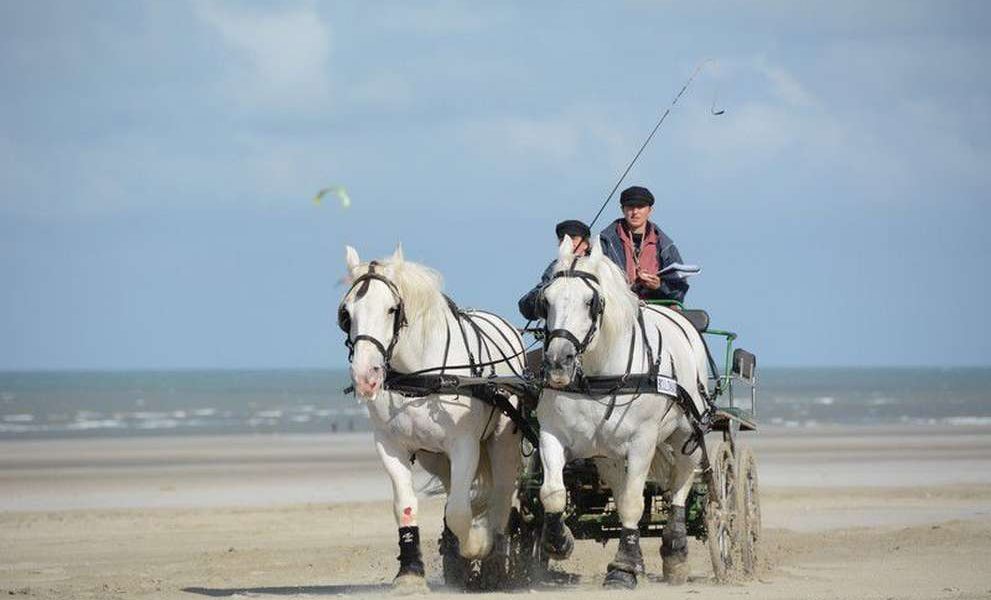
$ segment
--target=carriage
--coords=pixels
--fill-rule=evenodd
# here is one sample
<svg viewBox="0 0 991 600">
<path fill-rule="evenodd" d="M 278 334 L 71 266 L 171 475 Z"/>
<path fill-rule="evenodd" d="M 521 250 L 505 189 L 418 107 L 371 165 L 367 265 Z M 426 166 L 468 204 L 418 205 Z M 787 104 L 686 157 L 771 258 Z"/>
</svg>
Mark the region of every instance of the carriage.
<svg viewBox="0 0 991 600">
<path fill-rule="evenodd" d="M 756 431 L 756 397 L 757 377 L 755 356 L 742 348 L 734 348 L 737 333 L 709 327 L 709 316 L 704 310 L 689 310 L 672 301 L 657 301 L 652 304 L 675 304 L 701 334 L 726 344 L 721 372 L 710 357 L 710 380 L 714 405 L 708 421 L 704 464 L 696 473 L 686 508 L 688 535 L 707 543 L 716 581 L 726 581 L 740 576 L 751 577 L 756 573 L 761 524 L 756 460 L 752 449 L 737 438 L 740 431 Z M 524 439 L 523 452 L 526 457 L 518 488 L 519 509 L 513 514 L 510 524 L 512 542 L 508 568 L 511 577 L 526 581 L 540 580 L 548 568 L 549 558 L 539 543 L 543 522 L 543 508 L 538 494 L 543 478 L 538 449 Z M 589 539 L 602 543 L 619 537 L 620 526 L 611 490 L 601 481 L 593 460 L 582 459 L 569 462 L 564 472 L 567 495 L 566 522 L 576 539 Z M 644 490 L 644 511 L 639 523 L 640 537 L 659 537 L 668 519 L 670 496 L 656 481 L 648 481 Z M 539 337 L 543 330 L 531 329 L 526 332 Z M 746 398 L 738 398 L 737 390 L 746 390 Z M 540 427 L 531 415 L 530 422 L 533 427 Z"/>
</svg>

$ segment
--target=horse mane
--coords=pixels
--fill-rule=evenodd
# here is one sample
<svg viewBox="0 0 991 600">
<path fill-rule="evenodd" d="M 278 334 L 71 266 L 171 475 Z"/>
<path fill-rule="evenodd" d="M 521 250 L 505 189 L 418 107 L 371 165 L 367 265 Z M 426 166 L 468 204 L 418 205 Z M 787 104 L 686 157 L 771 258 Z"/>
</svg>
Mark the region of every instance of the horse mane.
<svg viewBox="0 0 991 600">
<path fill-rule="evenodd" d="M 601 348 L 605 351 L 611 349 L 618 340 L 629 336 L 631 324 L 635 322 L 640 300 L 630 289 L 625 274 L 612 260 L 602 255 L 578 257 L 574 268 L 594 274 L 598 278 L 600 291 L 605 303 L 599 334 L 594 337 L 587 352 L 592 353 Z M 558 261 L 555 272 L 565 271 L 571 267 L 571 259 L 564 262 Z"/>
<path fill-rule="evenodd" d="M 422 264 L 402 259 L 387 258 L 376 261 L 379 270 L 388 272 L 388 278 L 398 287 L 412 334 L 419 335 L 446 326 L 446 301 L 443 295 L 443 279 L 439 272 Z M 354 276 L 368 272 L 370 263 L 361 263 Z"/>
</svg>

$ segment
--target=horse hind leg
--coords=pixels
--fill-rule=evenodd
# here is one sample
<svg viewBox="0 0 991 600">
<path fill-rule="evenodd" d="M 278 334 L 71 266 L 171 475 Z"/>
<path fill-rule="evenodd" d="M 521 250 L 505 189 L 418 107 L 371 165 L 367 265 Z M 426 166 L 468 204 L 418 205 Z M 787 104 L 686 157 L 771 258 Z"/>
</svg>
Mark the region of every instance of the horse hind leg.
<svg viewBox="0 0 991 600">
<path fill-rule="evenodd" d="M 451 450 L 451 480 L 450 491 L 445 510 L 445 518 L 447 525 L 458 539 L 461 556 L 468 559 L 479 559 L 488 555 L 491 550 L 493 541 L 489 531 L 488 518 L 485 510 L 476 519 L 472 505 L 472 485 L 477 479 L 482 497 L 488 493 L 489 480 L 487 456 L 483 462 L 480 446 L 475 439 L 465 438 L 455 443 Z"/>
<path fill-rule="evenodd" d="M 675 436 L 671 441 L 676 451 L 669 487 L 672 491 L 672 500 L 669 518 L 662 532 L 662 541 L 660 552 L 662 559 L 664 580 L 671 585 L 681 585 L 687 582 L 689 575 L 686 513 L 685 504 L 694 479 L 694 471 L 700 459 L 701 450 L 697 448 L 690 455 L 680 453 L 686 438 Z"/>
<path fill-rule="evenodd" d="M 521 461 L 519 435 L 508 418 L 502 418 L 498 429 L 485 443 L 487 458 L 491 467 L 491 483 L 488 500 L 485 506 L 493 542 L 492 551 L 483 560 L 481 566 L 481 585 L 483 589 L 493 589 L 505 586 L 507 579 L 507 567 L 509 559 L 509 541 L 507 535 L 507 528 L 514 501 Z"/>
</svg>

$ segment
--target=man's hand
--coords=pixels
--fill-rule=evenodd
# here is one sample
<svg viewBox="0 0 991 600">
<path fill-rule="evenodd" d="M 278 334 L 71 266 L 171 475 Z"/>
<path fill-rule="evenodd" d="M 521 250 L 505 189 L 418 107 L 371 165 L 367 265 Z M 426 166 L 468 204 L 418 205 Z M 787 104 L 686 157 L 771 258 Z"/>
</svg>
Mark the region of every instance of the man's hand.
<svg viewBox="0 0 991 600">
<path fill-rule="evenodd" d="M 652 290 L 656 290 L 660 287 L 661 281 L 658 275 L 644 272 L 639 270 L 637 274 L 639 282 L 640 280 L 645 287 Z"/>
</svg>

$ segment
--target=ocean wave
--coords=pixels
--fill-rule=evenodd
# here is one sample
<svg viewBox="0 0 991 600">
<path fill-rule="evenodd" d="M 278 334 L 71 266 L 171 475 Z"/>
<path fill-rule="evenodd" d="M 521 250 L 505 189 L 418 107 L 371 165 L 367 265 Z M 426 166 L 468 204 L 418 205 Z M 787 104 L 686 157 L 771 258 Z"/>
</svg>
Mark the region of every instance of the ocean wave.
<svg viewBox="0 0 991 600">
<path fill-rule="evenodd" d="M 949 417 L 942 419 L 942 422 L 949 425 L 960 426 L 973 426 L 977 425 L 982 426 L 991 425 L 991 416 L 960 416 L 958 417 Z"/>
<path fill-rule="evenodd" d="M 34 421 L 34 415 L 30 414 L 10 414 L 6 415 L 3 415 L 2 420 L 6 423 L 28 423 Z"/>
</svg>

